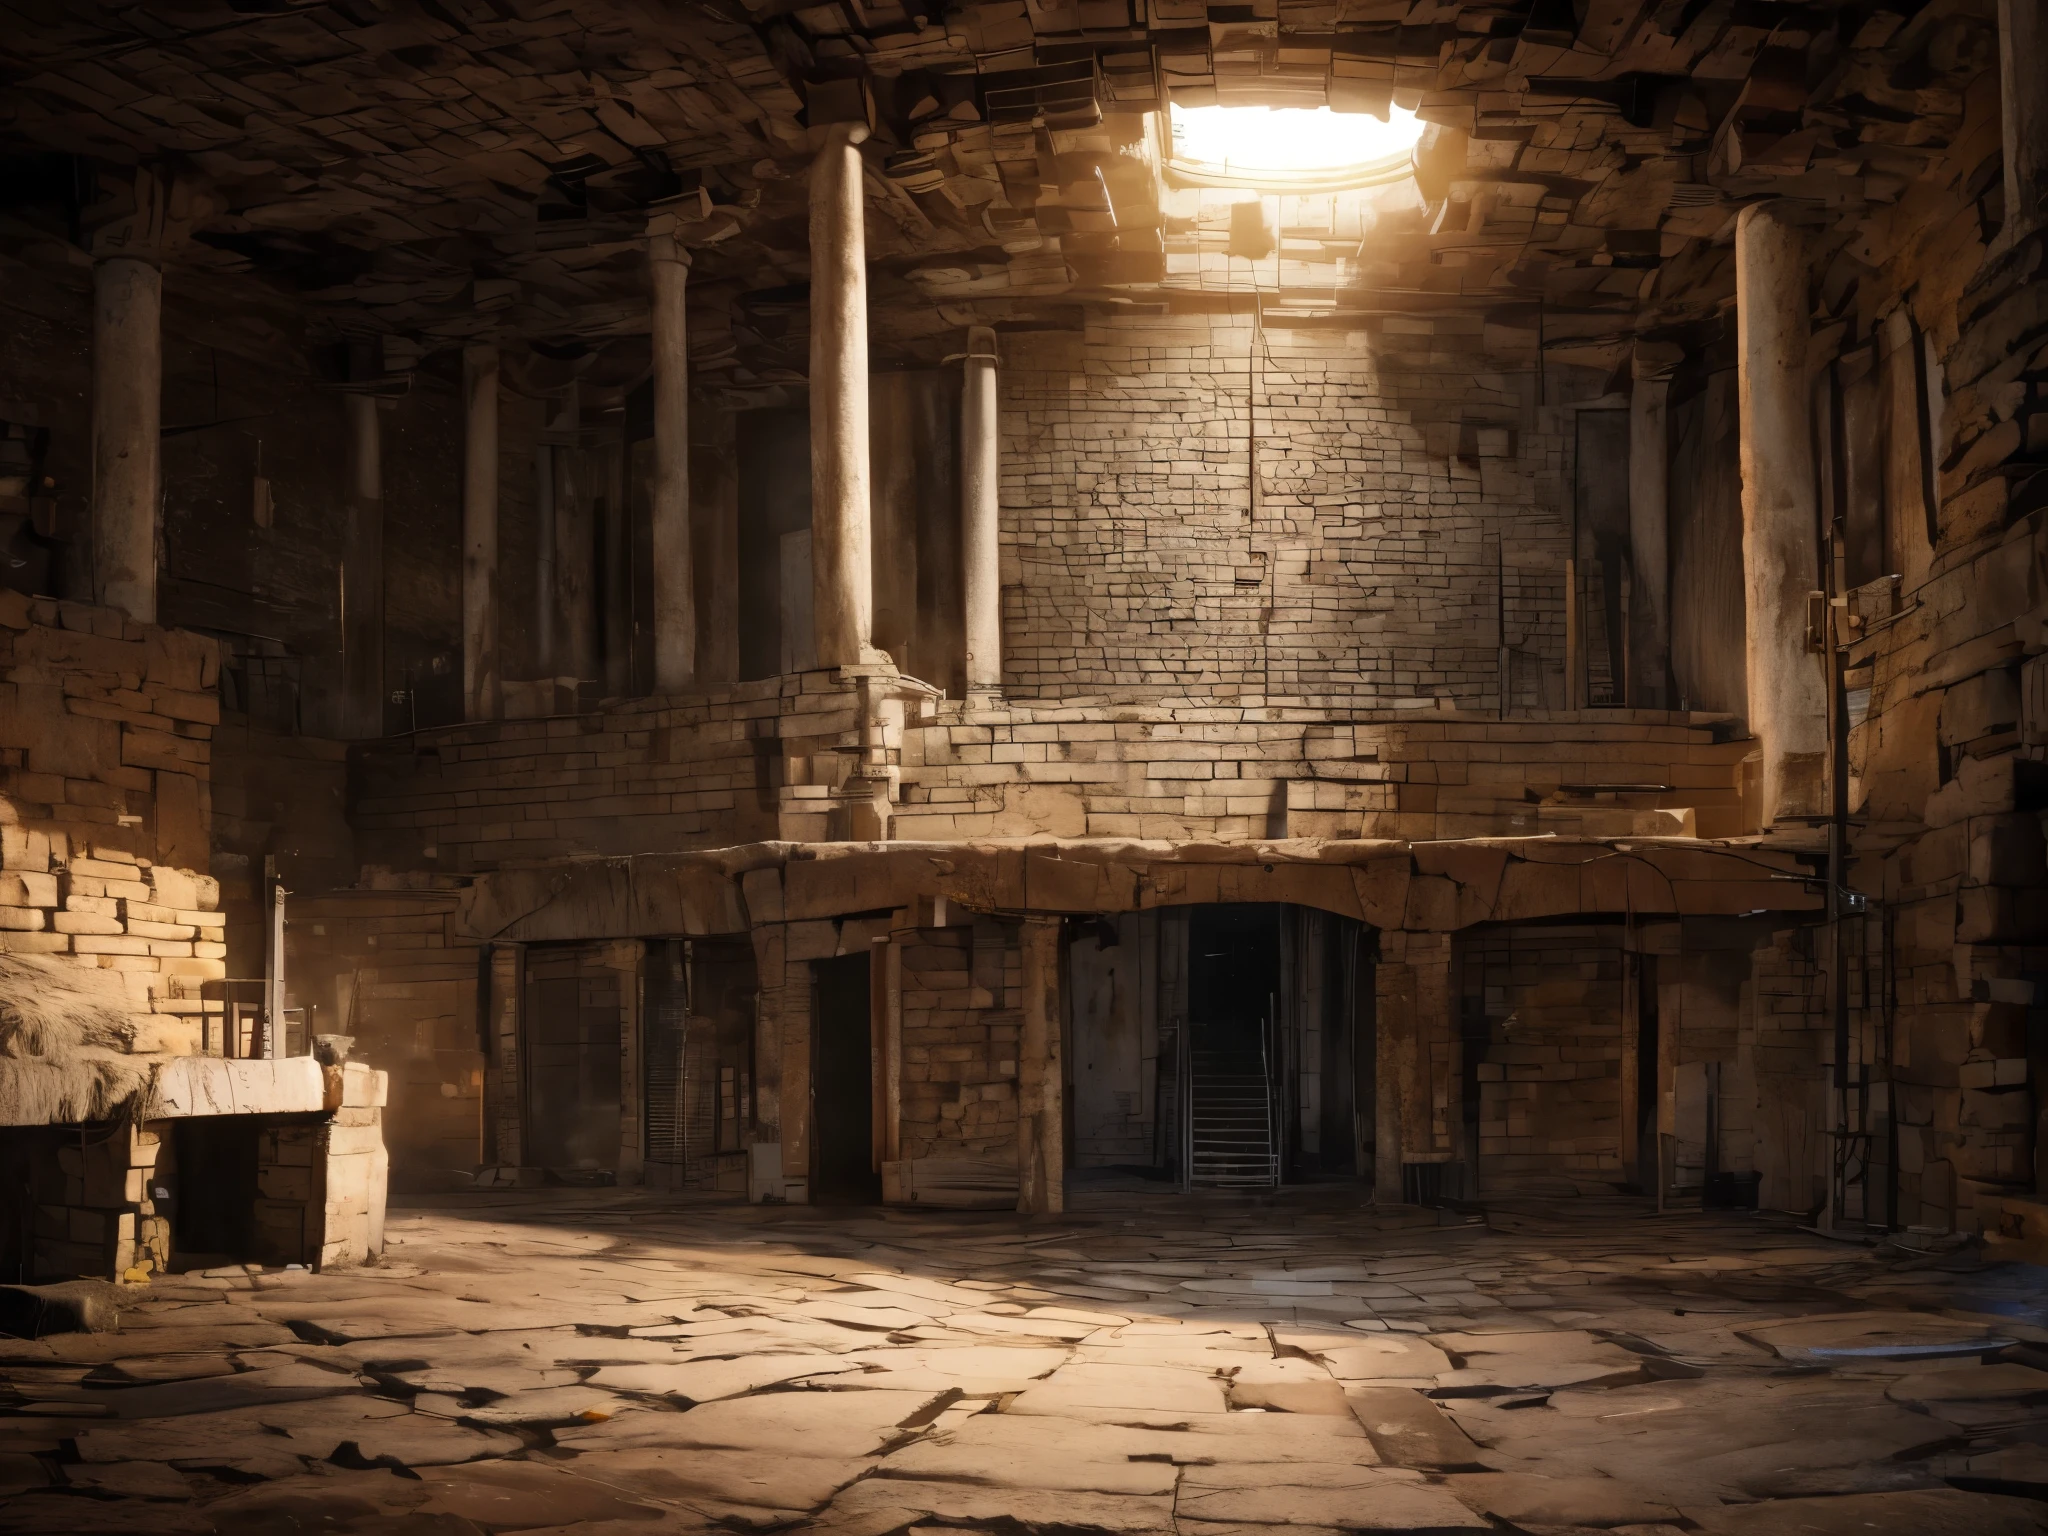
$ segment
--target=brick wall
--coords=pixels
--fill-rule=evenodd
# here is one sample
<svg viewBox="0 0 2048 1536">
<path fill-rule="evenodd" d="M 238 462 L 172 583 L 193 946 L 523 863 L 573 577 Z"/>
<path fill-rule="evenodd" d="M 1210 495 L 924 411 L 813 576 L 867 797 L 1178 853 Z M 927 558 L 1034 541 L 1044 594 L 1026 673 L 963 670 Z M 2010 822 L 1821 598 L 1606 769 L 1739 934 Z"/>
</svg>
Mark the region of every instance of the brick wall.
<svg viewBox="0 0 2048 1536">
<path fill-rule="evenodd" d="M 1564 1179 L 1595 1184 L 1619 1182 L 1623 987 L 1622 933 L 1617 927 L 1529 928 L 1500 927 L 1477 931 L 1459 940 L 1465 1007 L 1483 1016 L 1487 1037 L 1476 1072 L 1479 1095 L 1479 1166 L 1482 1190 L 1494 1192 Z"/>
<path fill-rule="evenodd" d="M 922 929 L 904 941 L 902 1011 L 903 1086 L 902 1157 L 969 1157 L 1014 1158 L 1017 1134 L 1017 1058 L 1019 1021 L 1016 1004 L 1022 965 L 1012 929 L 988 921 L 973 928 Z"/>
<path fill-rule="evenodd" d="M 188 1052 L 199 1045 L 202 985 L 225 975 L 224 924 L 209 863 L 211 735 L 218 718 L 216 644 L 197 634 L 135 624 L 114 610 L 0 593 L 0 951 L 48 956 L 121 977 L 137 1017 L 134 1050 Z"/>
<path fill-rule="evenodd" d="M 1214 839 L 1594 835 L 1735 835 L 1751 825 L 1738 780 L 1747 744 L 1714 718 L 1612 710 L 1502 721 L 1429 709 L 1390 711 L 1365 719 L 1322 709 L 1078 702 L 974 710 L 908 685 L 868 707 L 897 785 L 890 836 L 911 841 L 1035 835 Z M 357 845 L 366 864 L 464 873 L 576 854 L 711 848 L 756 840 L 849 837 L 833 809 L 862 742 L 864 710 L 854 683 L 819 671 L 568 716 L 453 726 L 358 750 Z"/>
<path fill-rule="evenodd" d="M 1509 703 L 1541 707 L 1561 678 L 1568 418 L 1536 404 L 1534 373 L 1472 373 L 1469 356 L 1437 358 L 1437 342 L 1484 343 L 1483 319 L 1387 319 L 1371 331 L 1254 326 L 1249 314 L 1113 318 L 1073 333 L 1006 336 L 1002 374 L 1005 689 L 1020 699 L 1054 699 L 1108 691 L 1126 699 L 1310 699 L 1358 709 L 1439 696 L 1489 710 L 1502 700 L 1501 645 L 1512 651 Z M 1259 470 L 1255 485 L 1247 467 L 1254 437 Z"/>
</svg>

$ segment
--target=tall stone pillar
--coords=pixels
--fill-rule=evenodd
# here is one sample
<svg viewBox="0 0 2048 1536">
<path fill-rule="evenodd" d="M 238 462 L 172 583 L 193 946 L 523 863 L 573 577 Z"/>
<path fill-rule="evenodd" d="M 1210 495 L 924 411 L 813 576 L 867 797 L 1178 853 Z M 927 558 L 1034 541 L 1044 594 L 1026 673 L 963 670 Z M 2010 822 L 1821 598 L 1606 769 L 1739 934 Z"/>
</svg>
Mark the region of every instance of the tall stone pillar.
<svg viewBox="0 0 2048 1536">
<path fill-rule="evenodd" d="M 1631 404 L 1629 474 L 1630 571 L 1631 579 L 1629 706 L 1661 710 L 1671 706 L 1667 408 L 1670 370 L 1639 352 L 1635 360 Z"/>
<path fill-rule="evenodd" d="M 1821 656 L 1808 644 L 1808 598 L 1819 585 L 1817 510 L 1806 364 L 1808 333 L 1807 279 L 1802 238 L 1780 203 L 1750 204 L 1739 215 L 1736 238 L 1738 363 L 1749 723 L 1762 755 L 1760 823 L 1767 828 L 1780 819 L 1825 816 L 1826 700 Z"/>
<path fill-rule="evenodd" d="M 816 665 L 836 667 L 883 659 L 872 649 L 873 603 L 863 165 L 857 146 L 869 136 L 866 127 L 856 124 L 832 124 L 813 166 L 810 189 L 811 319 L 809 380 L 812 475 L 813 636 Z"/>
<path fill-rule="evenodd" d="M 466 719 L 493 719 L 501 715 L 501 672 L 499 636 L 499 352 L 494 345 L 467 346 L 464 356 L 466 409 L 462 592 L 464 695 Z"/>
<path fill-rule="evenodd" d="M 655 692 L 670 693 L 691 687 L 696 673 L 696 626 L 691 552 L 689 398 L 686 302 L 690 255 L 669 230 L 658 225 L 650 228 L 649 253 L 652 308 L 654 473 L 650 506 L 652 557 L 652 615 Z"/>
<path fill-rule="evenodd" d="M 1019 1212 L 1030 1214 L 1058 1214 L 1064 1210 L 1064 1132 L 1060 920 L 1034 918 L 1022 924 L 1022 1002 L 1018 1058 L 1018 1124 Z"/>
<path fill-rule="evenodd" d="M 999 539 L 999 460 L 996 335 L 991 328 L 975 327 L 969 331 L 962 400 L 961 451 L 962 545 L 966 654 L 965 681 L 969 699 L 982 703 L 1000 692 L 1002 674 Z"/>
<path fill-rule="evenodd" d="M 2005 238 L 2010 244 L 2039 226 L 2044 216 L 2044 200 L 2048 200 L 2048 86 L 2044 86 L 2042 71 L 2048 64 L 2048 19 L 2040 0 L 1999 0 L 1998 9 L 2005 207 Z"/>
<path fill-rule="evenodd" d="M 341 558 L 342 734 L 356 739 L 380 736 L 384 726 L 383 667 L 384 592 L 381 445 L 381 407 L 374 394 L 351 392 L 344 397 L 348 442 L 348 499 Z M 350 375 L 361 386 L 382 370 L 373 345 L 359 344 L 350 347 Z"/>
<path fill-rule="evenodd" d="M 161 495 L 161 273 L 153 261 L 131 256 L 112 256 L 95 265 L 91 496 L 95 601 L 120 609 L 137 622 L 153 624 L 157 618 L 157 548 Z"/>
</svg>

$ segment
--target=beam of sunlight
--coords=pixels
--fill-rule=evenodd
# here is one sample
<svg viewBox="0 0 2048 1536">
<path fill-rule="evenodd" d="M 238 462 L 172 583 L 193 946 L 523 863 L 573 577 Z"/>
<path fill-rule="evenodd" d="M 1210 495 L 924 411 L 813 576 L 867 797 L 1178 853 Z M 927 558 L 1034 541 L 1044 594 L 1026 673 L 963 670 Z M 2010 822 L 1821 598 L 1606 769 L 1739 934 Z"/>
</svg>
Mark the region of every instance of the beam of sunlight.
<svg viewBox="0 0 2048 1536">
<path fill-rule="evenodd" d="M 1420 137 L 1424 124 L 1410 111 L 1391 106 L 1386 121 L 1364 113 L 1337 113 L 1326 106 L 1313 109 L 1228 106 L 1172 107 L 1170 116 L 1174 158 L 1187 166 L 1247 177 L 1337 171 L 1374 165 L 1408 153 Z"/>
</svg>

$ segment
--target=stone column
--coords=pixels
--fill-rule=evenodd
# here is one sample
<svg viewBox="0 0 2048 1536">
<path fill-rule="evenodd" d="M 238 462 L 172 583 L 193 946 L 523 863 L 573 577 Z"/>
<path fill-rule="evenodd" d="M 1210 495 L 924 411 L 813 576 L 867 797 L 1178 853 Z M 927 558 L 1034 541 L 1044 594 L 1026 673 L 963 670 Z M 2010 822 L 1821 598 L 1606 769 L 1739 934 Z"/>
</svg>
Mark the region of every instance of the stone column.
<svg viewBox="0 0 2048 1536">
<path fill-rule="evenodd" d="M 2044 199 L 2048 199 L 2048 86 L 2044 86 L 2041 69 L 2048 64 L 2048 19 L 2039 0 L 1999 0 L 1998 9 L 2005 206 L 2004 242 L 2011 243 L 2038 227 L 2042 220 Z"/>
<path fill-rule="evenodd" d="M 1630 707 L 1661 709 L 1671 707 L 1667 406 L 1670 369 L 1638 352 L 1634 364 L 1629 453 L 1629 496 L 1631 607 Z"/>
<path fill-rule="evenodd" d="M 812 471 L 813 634 L 816 665 L 823 667 L 854 666 L 878 657 L 872 652 L 873 590 L 870 494 L 867 317 L 864 228 L 863 165 L 857 146 L 869 136 L 864 125 L 834 124 L 825 129 L 825 142 L 814 163 L 810 188 L 811 318 L 809 383 Z"/>
<path fill-rule="evenodd" d="M 356 738 L 381 736 L 384 728 L 383 669 L 384 578 L 383 573 L 383 505 L 381 459 L 381 406 L 373 394 L 351 393 L 344 397 L 349 443 L 349 491 L 340 572 L 343 705 L 343 735 Z M 371 345 L 351 345 L 350 377 L 361 386 L 382 369 Z"/>
<path fill-rule="evenodd" d="M 154 625 L 157 618 L 157 552 L 161 483 L 161 273 L 153 262 L 128 255 L 101 259 L 95 267 L 91 491 L 95 601 L 119 609 L 138 622 Z"/>
<path fill-rule="evenodd" d="M 962 542 L 966 656 L 965 681 L 969 699 L 984 703 L 1000 692 L 1002 675 L 999 540 L 999 451 L 995 332 L 988 327 L 973 327 L 969 332 L 962 398 L 961 455 Z"/>
<path fill-rule="evenodd" d="M 1760 822 L 1766 829 L 1781 818 L 1825 816 L 1826 702 L 1821 657 L 1808 645 L 1808 595 L 1819 586 L 1817 513 L 1806 362 L 1808 335 L 1807 280 L 1802 237 L 1779 203 L 1746 206 L 1739 216 L 1736 235 L 1743 551 L 1747 620 L 1746 663 L 1750 727 L 1762 754 Z"/>
<path fill-rule="evenodd" d="M 1022 924 L 1022 984 L 1020 1034 L 1018 1050 L 1018 1127 L 1019 1211 L 1028 1214 L 1059 1214 L 1064 1209 L 1064 1134 L 1060 920 L 1032 918 Z"/>
<path fill-rule="evenodd" d="M 466 411 L 462 594 L 464 693 L 466 719 L 494 719 L 501 713 L 501 672 L 499 648 L 499 351 L 494 345 L 467 346 L 464 354 Z"/>
<path fill-rule="evenodd" d="M 696 629 L 692 569 L 690 495 L 689 399 L 686 303 L 690 256 L 669 231 L 660 230 L 650 233 L 649 251 L 652 310 L 654 470 L 650 509 L 652 550 L 652 616 L 655 692 L 670 693 L 691 687 L 696 673 Z"/>
</svg>

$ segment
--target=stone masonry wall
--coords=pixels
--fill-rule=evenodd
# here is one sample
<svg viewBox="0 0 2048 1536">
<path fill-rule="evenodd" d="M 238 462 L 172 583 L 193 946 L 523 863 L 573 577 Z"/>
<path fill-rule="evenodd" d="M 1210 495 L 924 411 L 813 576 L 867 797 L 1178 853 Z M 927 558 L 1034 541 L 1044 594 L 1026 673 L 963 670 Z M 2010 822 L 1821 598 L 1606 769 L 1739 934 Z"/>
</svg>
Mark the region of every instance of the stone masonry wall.
<svg viewBox="0 0 2048 1536">
<path fill-rule="evenodd" d="M 1845 662 L 1850 704 L 1850 805 L 1856 857 L 1847 878 L 1881 910 L 1889 945 L 1889 1062 L 1878 1052 L 1877 1074 L 1893 1076 L 1899 1220 L 1998 1233 L 2048 1201 L 2042 1006 L 2048 999 L 2048 846 L 2041 821 L 2048 802 L 2048 484 L 2042 472 L 2048 435 L 2048 236 L 2035 211 L 1981 201 L 1979 165 L 1998 165 L 2000 116 L 1994 74 L 1968 96 L 1969 130 L 1871 231 L 1885 265 L 1858 284 L 1843 343 L 1905 356 L 1895 418 L 1867 450 L 1884 491 L 1867 513 L 1886 538 L 1892 581 L 1858 597 Z"/>
<path fill-rule="evenodd" d="M 1509 704 L 1542 708 L 1561 679 L 1569 414 L 1539 405 L 1534 372 L 1473 373 L 1470 350 L 1438 360 L 1439 343 L 1484 346 L 1484 320 L 1387 317 L 1369 331 L 1255 326 L 1249 314 L 1115 317 L 1074 333 L 1006 335 L 1001 373 L 1006 691 L 1022 700 L 1111 691 L 1123 699 L 1322 701 L 1357 708 L 1441 696 L 1469 708 L 1496 708 L 1502 696 L 1501 646 L 1511 650 Z M 1258 477 L 1247 468 L 1255 440 Z"/>
<path fill-rule="evenodd" d="M 1623 962 L 1618 928 L 1518 928 L 1487 929 L 1459 941 L 1467 1008 L 1482 1008 L 1489 1036 L 1478 1064 L 1480 1189 L 1499 1192 L 1551 1178 L 1609 1184 L 1620 1181 L 1620 1086 Z"/>
<path fill-rule="evenodd" d="M 113 610 L 0 593 L 0 952 L 43 956 L 121 977 L 136 1017 L 133 1051 L 186 1053 L 199 1047 L 203 983 L 225 976 L 224 924 L 208 863 L 210 739 L 218 715 L 216 643 L 197 634 L 134 624 Z"/>
<path fill-rule="evenodd" d="M 1750 746 L 1715 717 L 1607 710 L 1503 721 L 1431 709 L 1390 711 L 1365 719 L 1304 707 L 1113 705 L 1091 700 L 979 710 L 905 686 L 906 696 L 882 700 L 876 731 L 897 782 L 889 835 L 902 841 L 1025 836 L 1244 839 L 1532 835 L 1735 835 L 1750 827 L 1739 767 Z M 575 854 L 686 850 L 772 839 L 834 838 L 833 807 L 862 741 L 860 706 L 852 686 L 817 671 L 563 717 L 451 726 L 359 750 L 354 822 L 365 864 L 466 873 Z"/>
<path fill-rule="evenodd" d="M 988 921 L 971 928 L 920 929 L 904 943 L 902 1010 L 903 1070 L 902 1156 L 907 1159 L 930 1157 L 1014 1158 L 1017 1133 L 1018 990 L 1021 985 L 1021 961 L 1012 930 Z"/>
</svg>

